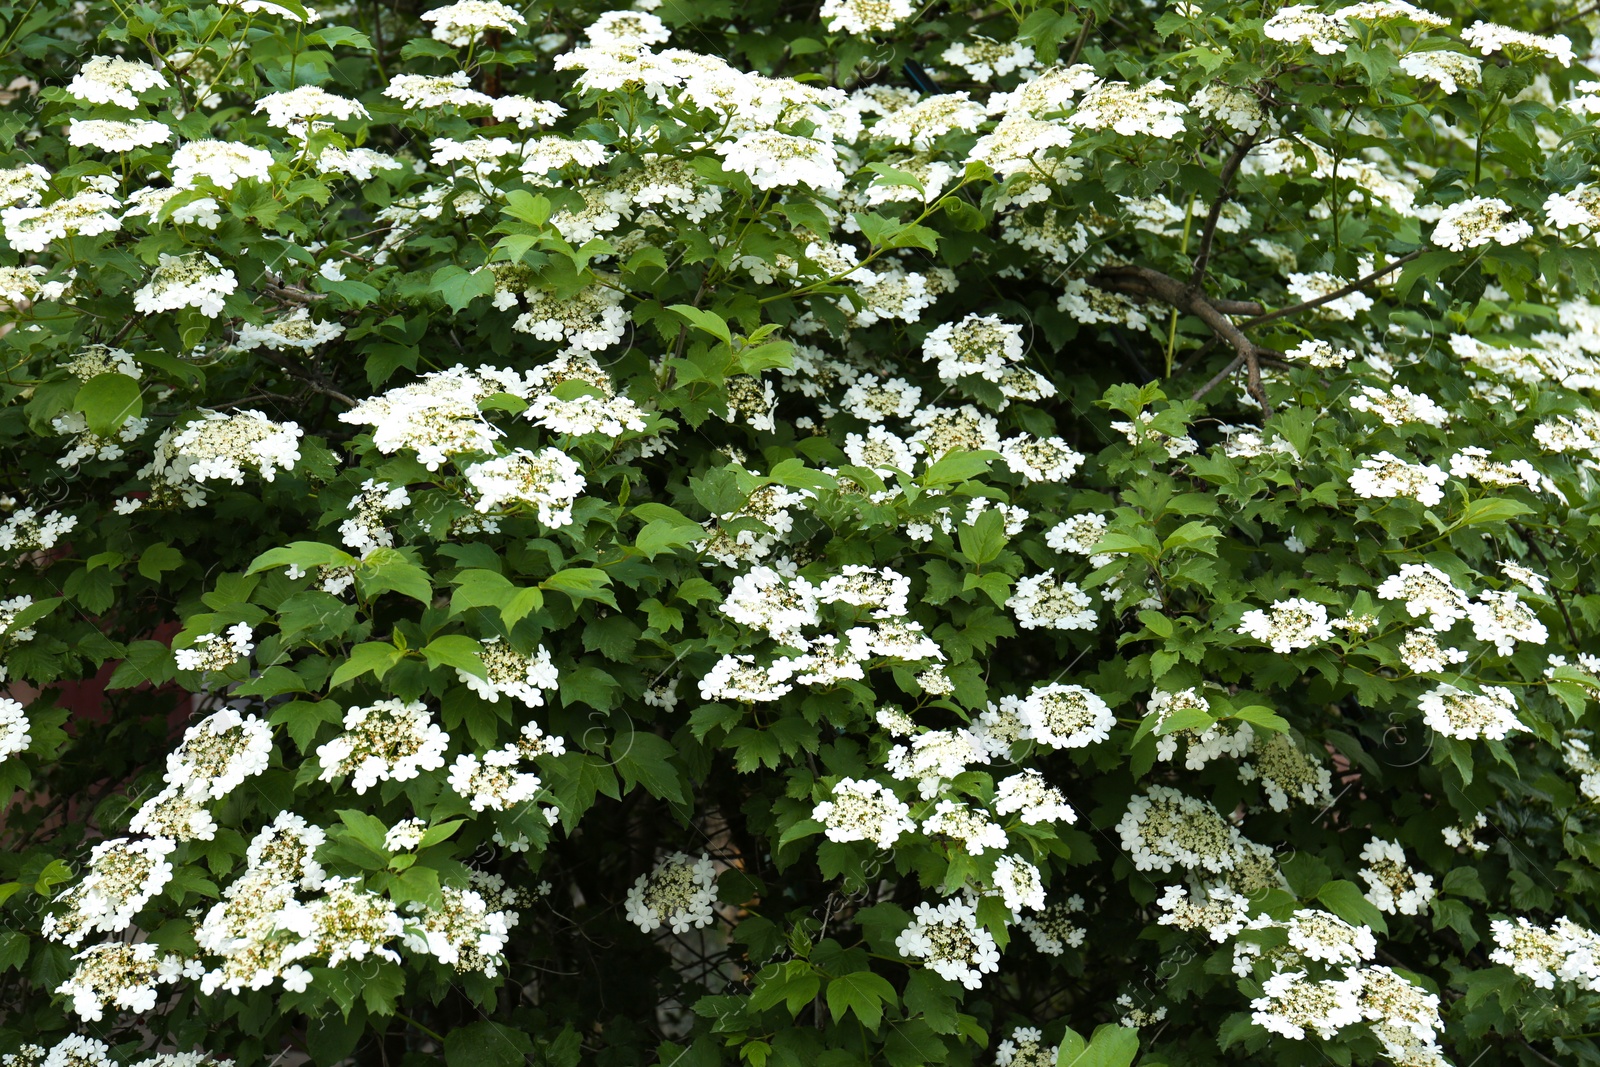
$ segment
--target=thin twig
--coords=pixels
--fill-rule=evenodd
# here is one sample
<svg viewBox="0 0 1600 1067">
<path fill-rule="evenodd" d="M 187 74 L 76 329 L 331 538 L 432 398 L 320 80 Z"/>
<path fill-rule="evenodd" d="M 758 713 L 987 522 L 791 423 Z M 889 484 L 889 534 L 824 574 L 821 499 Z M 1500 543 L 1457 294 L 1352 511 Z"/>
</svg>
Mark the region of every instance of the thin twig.
<svg viewBox="0 0 1600 1067">
<path fill-rule="evenodd" d="M 1193 261 L 1190 284 L 1197 285 L 1202 283 L 1207 269 L 1222 208 L 1231 197 L 1233 181 L 1239 169 L 1255 142 L 1256 132 L 1251 132 L 1235 147 L 1226 160 L 1219 175 L 1219 192 L 1212 204 L 1201 232 L 1199 247 Z"/>
<path fill-rule="evenodd" d="M 289 361 L 275 353 L 265 352 L 265 358 L 291 376 L 301 381 L 314 392 L 339 401 L 353 408 L 358 402 L 347 395 L 328 386 L 296 367 Z"/>
<path fill-rule="evenodd" d="M 1311 309 L 1355 292 L 1379 278 L 1391 273 L 1422 255 L 1424 250 L 1418 249 L 1396 260 L 1341 288 L 1322 296 L 1265 314 L 1257 316 L 1239 325 L 1241 329 L 1247 329 Z"/>
</svg>

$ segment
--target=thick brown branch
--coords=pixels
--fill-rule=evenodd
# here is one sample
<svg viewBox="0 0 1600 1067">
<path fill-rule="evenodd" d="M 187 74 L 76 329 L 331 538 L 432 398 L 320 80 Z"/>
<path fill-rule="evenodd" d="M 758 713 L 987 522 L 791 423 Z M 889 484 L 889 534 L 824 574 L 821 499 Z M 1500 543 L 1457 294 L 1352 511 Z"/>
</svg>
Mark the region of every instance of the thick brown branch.
<svg viewBox="0 0 1600 1067">
<path fill-rule="evenodd" d="M 1260 361 L 1265 358 L 1282 360 L 1282 353 L 1261 346 L 1250 340 L 1197 285 L 1187 285 L 1159 271 L 1133 265 L 1103 267 L 1088 279 L 1090 284 L 1105 291 L 1160 301 L 1199 318 L 1215 336 L 1234 349 L 1238 358 L 1228 373 L 1242 360 L 1248 369 L 1248 391 L 1260 404 L 1264 414 L 1270 414 L 1270 408 L 1260 379 Z M 1196 394 L 1196 399 L 1213 386 L 1209 385 Z"/>
<path fill-rule="evenodd" d="M 1319 297 L 1268 313 L 1259 315 L 1239 325 L 1243 329 L 1247 329 L 1308 310 L 1356 292 L 1377 279 L 1389 274 L 1422 255 L 1424 250 L 1418 249 L 1400 258 L 1339 289 Z"/>
<path fill-rule="evenodd" d="M 1225 161 L 1219 176 L 1219 192 L 1211 207 L 1201 231 L 1199 247 L 1194 258 L 1191 276 L 1191 284 L 1200 285 L 1204 279 L 1222 209 L 1231 196 L 1233 182 L 1242 163 L 1255 143 L 1256 133 L 1252 132 L 1246 135 Z"/>
</svg>

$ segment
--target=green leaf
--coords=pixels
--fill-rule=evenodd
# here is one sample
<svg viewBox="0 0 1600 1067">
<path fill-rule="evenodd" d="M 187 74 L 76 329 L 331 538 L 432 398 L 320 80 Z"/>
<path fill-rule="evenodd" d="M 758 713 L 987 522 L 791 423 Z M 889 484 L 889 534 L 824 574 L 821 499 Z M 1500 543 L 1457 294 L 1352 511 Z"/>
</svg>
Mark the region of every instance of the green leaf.
<svg viewBox="0 0 1600 1067">
<path fill-rule="evenodd" d="M 542 589 L 553 589 L 564 593 L 572 599 L 575 604 L 587 600 L 594 600 L 615 609 L 619 607 L 609 588 L 611 581 L 609 573 L 596 568 L 580 567 L 566 569 L 555 574 L 541 583 Z"/>
<path fill-rule="evenodd" d="M 667 306 L 666 310 L 673 312 L 693 326 L 717 338 L 731 347 L 732 343 L 732 336 L 727 323 L 722 317 L 706 310 L 697 308 L 687 304 L 675 304 Z"/>
<path fill-rule="evenodd" d="M 640 730 L 619 734 L 610 747 L 613 763 L 622 777 L 625 787 L 630 790 L 640 783 L 654 796 L 680 803 L 688 801 L 680 775 L 672 760 L 677 750 L 667 739 Z"/>
<path fill-rule="evenodd" d="M 1258 705 L 1253 705 L 1238 709 L 1231 716 L 1271 731 L 1282 733 L 1288 731 L 1289 727 L 1288 721 L 1269 708 Z"/>
<path fill-rule="evenodd" d="M 138 570 L 141 575 L 157 582 L 163 572 L 176 569 L 182 565 L 185 558 L 181 552 L 164 542 L 156 542 L 144 550 L 139 559 Z"/>
<path fill-rule="evenodd" d="M 959 527 L 958 538 L 960 550 L 974 565 L 980 566 L 997 558 L 1008 540 L 1004 530 L 1005 518 L 997 508 L 989 508 L 982 512 L 972 525 Z"/>
<path fill-rule="evenodd" d="M 526 1057 L 534 1052 L 532 1039 L 520 1029 L 489 1021 L 481 1021 L 451 1030 L 444 1042 L 445 1061 L 448 1067 L 522 1067 Z"/>
<path fill-rule="evenodd" d="M 421 650 L 431 669 L 444 665 L 458 668 L 478 678 L 487 678 L 487 671 L 481 656 L 483 646 L 479 641 L 462 634 L 447 634 L 436 638 Z"/>
<path fill-rule="evenodd" d="M 1382 912 L 1367 899 L 1358 885 L 1347 880 L 1334 880 L 1325 884 L 1317 891 L 1316 899 L 1326 905 L 1330 911 L 1347 922 L 1358 925 L 1366 925 L 1379 934 L 1387 934 L 1387 926 Z"/>
<path fill-rule="evenodd" d="M 128 419 L 138 417 L 142 411 L 142 397 L 139 381 L 118 372 L 109 372 L 92 377 L 79 388 L 72 407 L 84 415 L 90 431 L 103 437 L 116 433 Z"/>
<path fill-rule="evenodd" d="M 368 673 L 372 673 L 379 682 L 403 655 L 401 650 L 389 643 L 369 642 L 357 645 L 352 649 L 349 658 L 334 671 L 329 683 L 331 689 Z"/>
<path fill-rule="evenodd" d="M 370 598 L 382 592 L 393 591 L 428 606 L 434 597 L 427 572 L 420 567 L 405 560 L 396 554 L 384 557 L 377 563 L 381 549 L 371 553 L 356 571 L 356 579 L 364 596 Z"/>
<path fill-rule="evenodd" d="M 514 190 L 506 194 L 506 204 L 503 210 L 505 214 L 536 227 L 541 227 L 551 218 L 552 208 L 550 201 L 545 196 L 532 194 L 524 190 Z"/>
<path fill-rule="evenodd" d="M 843 1022 L 846 1013 L 853 1012 L 869 1030 L 876 1030 L 882 1021 L 885 1004 L 895 1005 L 897 999 L 893 986 L 884 978 L 870 971 L 859 971 L 833 978 L 827 986 L 826 994 L 829 1010 L 836 1022 Z"/>
<path fill-rule="evenodd" d="M 1139 1030 L 1112 1023 L 1098 1026 L 1089 1042 L 1085 1042 L 1081 1036 L 1069 1030 L 1058 1052 L 1057 1067 L 1129 1067 L 1139 1052 Z"/>
<path fill-rule="evenodd" d="M 961 483 L 987 471 L 991 463 L 999 454 L 988 450 L 976 451 L 952 451 L 930 466 L 918 479 L 920 484 L 930 487 Z"/>
<path fill-rule="evenodd" d="M 307 541 L 296 541 L 287 546 L 272 549 L 254 558 L 245 573 L 250 575 L 266 570 L 293 566 L 305 571 L 320 566 L 340 567 L 357 563 L 356 557 L 332 545 L 321 542 Z"/>
<path fill-rule="evenodd" d="M 1532 513 L 1534 508 L 1515 500 L 1504 498 L 1484 498 L 1469 501 L 1456 525 L 1460 527 L 1497 523 Z"/>
<path fill-rule="evenodd" d="M 669 521 L 657 520 L 647 524 L 637 535 L 635 547 L 648 558 L 653 560 L 658 556 L 679 546 L 692 544 L 706 537 L 708 532 L 699 524 L 679 525 Z"/>
<path fill-rule="evenodd" d="M 454 264 L 447 264 L 432 275 L 429 284 L 430 290 L 438 293 L 453 310 L 459 312 L 480 297 L 492 296 L 495 290 L 495 281 L 493 273 L 486 269 L 469 272 Z"/>
</svg>

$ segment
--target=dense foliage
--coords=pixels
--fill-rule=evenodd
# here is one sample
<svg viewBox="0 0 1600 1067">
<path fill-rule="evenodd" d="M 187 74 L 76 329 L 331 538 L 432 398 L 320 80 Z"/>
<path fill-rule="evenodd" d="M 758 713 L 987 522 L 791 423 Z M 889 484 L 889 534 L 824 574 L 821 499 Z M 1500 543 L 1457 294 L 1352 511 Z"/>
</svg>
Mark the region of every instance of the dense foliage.
<svg viewBox="0 0 1600 1067">
<path fill-rule="evenodd" d="M 294 0 L 0 1 L 0 301 L 0 790 L 0 1063 L 21 1065 L 396 1064 L 1094 1065 L 1600 1063 L 1600 522 L 1596 518 L 1600 369 L 1600 78 L 1593 6 L 1189 3 L 644 0 L 625 11 L 590 2 L 339 3 L 312 10 Z"/>
</svg>

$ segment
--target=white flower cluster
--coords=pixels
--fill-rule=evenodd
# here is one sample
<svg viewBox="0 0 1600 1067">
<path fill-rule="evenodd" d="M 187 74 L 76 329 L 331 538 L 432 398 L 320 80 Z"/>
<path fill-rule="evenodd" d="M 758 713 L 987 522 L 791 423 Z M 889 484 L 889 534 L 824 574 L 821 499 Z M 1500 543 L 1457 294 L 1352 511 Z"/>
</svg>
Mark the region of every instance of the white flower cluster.
<svg viewBox="0 0 1600 1067">
<path fill-rule="evenodd" d="M 152 1012 L 157 1004 L 158 986 L 176 983 L 180 978 L 197 979 L 205 970 L 197 960 L 186 960 L 175 954 L 161 953 L 155 944 L 147 942 L 136 944 L 112 942 L 86 948 L 72 957 L 77 965 L 70 977 L 56 988 L 55 993 L 72 998 L 72 1011 L 89 1022 L 101 1021 L 107 1007 L 138 1013 Z"/>
<path fill-rule="evenodd" d="M 1366 899 L 1382 911 L 1391 914 L 1417 915 L 1421 913 L 1435 895 L 1434 883 L 1431 876 L 1413 871 L 1408 864 L 1403 850 L 1398 842 L 1375 838 L 1363 847 L 1361 858 L 1369 865 L 1358 873 L 1367 884 Z"/>
<path fill-rule="evenodd" d="M 910 808 L 884 785 L 876 781 L 844 778 L 832 787 L 831 799 L 818 803 L 813 810 L 812 818 L 822 823 L 829 840 L 839 842 L 871 840 L 880 848 L 890 848 L 901 835 L 913 831 L 917 826 L 909 816 Z"/>
<path fill-rule="evenodd" d="M 207 633 L 196 636 L 191 647 L 174 650 L 174 659 L 178 670 L 219 671 L 248 658 L 254 648 L 252 627 L 241 622 L 229 628 L 225 636 L 214 633 Z"/>
<path fill-rule="evenodd" d="M 1390 452 L 1384 451 L 1361 461 L 1360 467 L 1349 474 L 1350 489 L 1362 498 L 1411 498 L 1430 508 L 1439 504 L 1443 499 L 1442 487 L 1448 478 L 1446 472 L 1434 464 L 1411 464 Z"/>
<path fill-rule="evenodd" d="M 974 906 L 958 900 L 948 900 L 940 904 L 921 903 L 915 908 L 913 922 L 896 938 L 896 948 L 904 955 L 923 962 L 943 978 L 960 982 L 968 989 L 980 988 L 983 974 L 997 972 L 999 964 L 999 952 L 992 934 L 978 926 Z"/>
<path fill-rule="evenodd" d="M 438 770 L 444 766 L 444 752 L 450 738 L 433 721 L 424 703 L 390 699 L 369 706 L 349 708 L 343 720 L 344 733 L 317 747 L 316 757 L 321 767 L 320 780 L 332 781 L 345 775 L 352 775 L 351 786 L 360 794 L 382 781 L 408 781 L 423 771 Z"/>
<path fill-rule="evenodd" d="M 0 697 L 0 762 L 25 751 L 32 741 L 29 723 L 24 705 L 18 701 L 9 697 Z"/>
<path fill-rule="evenodd" d="M 1517 716 L 1515 698 L 1509 689 L 1497 686 L 1484 686 L 1481 694 L 1470 693 L 1449 684 L 1442 684 L 1419 698 L 1425 724 L 1446 736 L 1464 740 L 1484 739 L 1501 740 L 1511 731 L 1524 731 L 1528 729 Z"/>
<path fill-rule="evenodd" d="M 475 509 L 485 513 L 511 505 L 526 504 L 536 508 L 539 522 L 544 526 L 558 528 L 572 523 L 572 506 L 587 484 L 578 464 L 558 448 L 545 448 L 538 451 L 519 449 L 494 459 L 468 466 L 463 473 L 477 495 Z"/>
<path fill-rule="evenodd" d="M 1515 245 L 1533 234 L 1532 225 L 1523 219 L 1506 218 L 1513 210 L 1510 204 L 1496 198 L 1473 197 L 1443 209 L 1431 239 L 1443 248 L 1458 252 L 1495 242 L 1503 246 Z"/>
<path fill-rule="evenodd" d="M 76 947 L 90 933 L 118 934 L 132 925 L 135 916 L 173 877 L 173 867 L 167 858 L 177 846 L 171 839 L 156 837 L 143 840 L 120 838 L 103 842 L 92 849 L 86 877 L 56 897 L 57 910 L 46 916 L 40 929 L 45 937 Z"/>
<path fill-rule="evenodd" d="M 1243 614 L 1236 632 L 1271 645 L 1274 652 L 1284 654 L 1300 648 L 1307 648 L 1334 637 L 1325 606 L 1305 598 L 1290 598 L 1276 601 L 1269 610 L 1253 609 Z"/>
<path fill-rule="evenodd" d="M 1275 811 L 1286 811 L 1292 799 L 1319 809 L 1332 803 L 1331 773 L 1328 768 L 1316 762 L 1286 733 L 1255 734 L 1246 760 L 1240 764 L 1238 772 L 1241 782 L 1258 781 L 1267 795 L 1269 806 Z"/>
<path fill-rule="evenodd" d="M 1495 920 L 1490 925 L 1496 948 L 1490 954 L 1490 961 L 1510 967 L 1542 989 L 1553 989 L 1557 979 L 1587 992 L 1600 992 L 1600 936 L 1564 917 L 1548 927 L 1537 926 L 1525 917 L 1517 917 L 1515 923 L 1508 920 Z"/>
<path fill-rule="evenodd" d="M 1019 579 L 1006 606 L 1015 616 L 1019 625 L 1025 629 L 1043 628 L 1064 630 L 1091 629 L 1096 625 L 1097 615 L 1088 596 L 1073 582 L 1058 578 L 1051 572 Z"/>
<path fill-rule="evenodd" d="M 458 0 L 458 2 L 424 12 L 421 17 L 425 21 L 433 22 L 432 38 L 455 47 L 465 47 L 472 44 L 487 31 L 514 32 L 527 24 L 525 18 L 515 9 L 494 0 Z"/>
<path fill-rule="evenodd" d="M 859 34 L 890 32 L 898 28 L 901 22 L 912 17 L 916 9 L 911 0 L 825 0 L 818 16 L 825 20 L 827 29 L 834 33 Z"/>
<path fill-rule="evenodd" d="M 491 978 L 498 977 L 504 965 L 503 949 L 508 942 L 511 928 L 519 919 L 515 912 L 492 910 L 481 894 L 475 890 L 446 886 L 441 889 L 442 905 L 432 909 L 414 900 L 407 907 L 414 917 L 406 925 L 402 943 L 410 950 L 430 955 L 461 973 L 479 973 Z"/>
<path fill-rule="evenodd" d="M 499 638 L 484 639 L 480 655 L 486 669 L 486 677 L 481 678 L 457 667 L 457 677 L 482 699 L 495 704 L 502 695 L 519 701 L 529 708 L 536 708 L 544 705 L 543 691 L 557 689 L 560 675 L 552 662 L 549 650 L 540 644 L 532 654 L 519 653 Z"/>
<path fill-rule="evenodd" d="M 675 852 L 660 861 L 651 873 L 640 875 L 625 898 L 626 917 L 648 934 L 665 925 L 674 933 L 685 933 L 691 929 L 710 925 L 714 920 L 713 910 L 715 869 L 708 854 L 693 860 L 682 852 Z"/>
<path fill-rule="evenodd" d="M 261 325 L 246 323 L 241 326 L 235 345 L 242 350 L 249 351 L 262 346 L 275 350 L 290 349 L 309 351 L 336 339 L 344 333 L 344 327 L 337 322 L 312 320 L 307 309 L 301 308 L 291 314 Z"/>
<path fill-rule="evenodd" d="M 1021 822 L 1027 825 L 1055 822 L 1075 823 L 1077 816 L 1061 791 L 1046 781 L 1041 772 L 1030 768 L 1001 780 L 997 786 L 994 805 L 995 812 L 1000 815 L 1018 814 Z"/>
<path fill-rule="evenodd" d="M 1135 795 L 1116 828 L 1123 847 L 1139 870 L 1170 871 L 1175 864 L 1191 871 L 1203 869 L 1215 873 L 1226 871 L 1235 866 L 1244 841 L 1238 830 L 1206 803 L 1167 786 L 1152 786 L 1146 793 Z"/>
<path fill-rule="evenodd" d="M 57 512 L 41 517 L 34 507 L 17 508 L 6 522 L 0 525 L 0 549 L 21 552 L 52 549 L 62 537 L 77 527 L 78 517 Z M 14 640 L 27 640 L 19 635 L 12 635 Z M 15 601 L 6 601 L 11 606 Z"/>
<path fill-rule="evenodd" d="M 1018 707 L 1018 714 L 1026 729 L 1026 737 L 1055 749 L 1077 748 L 1106 741 L 1116 721 L 1104 699 L 1079 685 L 1050 684 L 1034 688 Z"/>
<path fill-rule="evenodd" d="M 224 310 L 224 298 L 237 288 L 237 280 L 232 270 L 222 268 L 220 261 L 209 253 L 199 252 L 176 256 L 164 252 L 159 254 L 159 264 L 146 284 L 134 293 L 134 309 L 146 314 L 195 307 L 208 317 L 215 318 Z"/>
<path fill-rule="evenodd" d="M 989 849 L 1004 849 L 1008 843 L 1008 838 L 1003 828 L 987 818 L 987 813 L 956 801 L 945 799 L 938 802 L 933 813 L 923 821 L 921 828 L 924 834 L 943 836 L 959 842 L 970 855 L 979 856 Z"/>
</svg>

